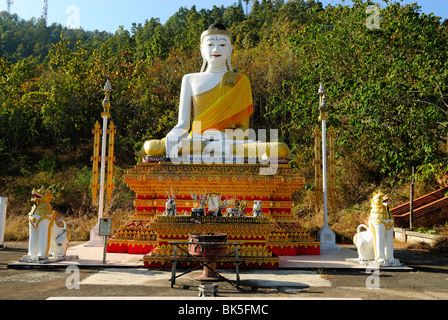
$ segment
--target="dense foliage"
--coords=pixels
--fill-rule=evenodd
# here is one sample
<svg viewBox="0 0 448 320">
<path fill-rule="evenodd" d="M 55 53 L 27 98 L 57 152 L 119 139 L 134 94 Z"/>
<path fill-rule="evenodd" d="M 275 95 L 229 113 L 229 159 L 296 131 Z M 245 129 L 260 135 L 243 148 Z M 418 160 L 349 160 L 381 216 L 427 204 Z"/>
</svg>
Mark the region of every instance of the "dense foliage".
<svg viewBox="0 0 448 320">
<path fill-rule="evenodd" d="M 406 177 L 414 165 L 424 174 L 448 172 L 446 151 L 448 116 L 447 98 L 448 91 L 448 30 L 438 17 L 421 13 L 418 5 L 390 4 L 381 9 L 380 29 L 371 30 L 366 27 L 366 3 L 356 0 L 354 5 L 323 6 L 317 1 L 292 0 L 254 1 L 250 14 L 246 14 L 242 1 L 226 8 L 216 6 L 210 10 L 183 7 L 163 24 L 156 17 L 134 25 L 130 31 L 121 28 L 113 34 L 98 31 L 70 30 L 56 24 L 47 27 L 42 19 L 26 21 L 5 12 L 0 12 L 0 160 L 3 175 L 52 170 L 66 162 L 75 161 L 89 163 L 92 140 L 91 131 L 102 110 L 102 86 L 108 78 L 114 89 L 112 96 L 112 118 L 118 128 L 116 147 L 119 163 L 129 166 L 136 162 L 133 154 L 146 139 L 163 137 L 177 122 L 177 108 L 182 75 L 200 70 L 199 36 L 211 23 L 221 21 L 234 34 L 235 46 L 233 62 L 234 69 L 247 75 L 252 83 L 255 110 L 251 122 L 253 128 L 279 128 L 285 141 L 292 147 L 297 161 L 304 170 L 312 170 L 313 145 L 312 132 L 319 116 L 317 91 L 320 80 L 325 83 L 332 124 L 337 131 L 338 157 L 347 166 L 362 167 L 376 182 L 389 176 L 397 181 Z"/>
</svg>

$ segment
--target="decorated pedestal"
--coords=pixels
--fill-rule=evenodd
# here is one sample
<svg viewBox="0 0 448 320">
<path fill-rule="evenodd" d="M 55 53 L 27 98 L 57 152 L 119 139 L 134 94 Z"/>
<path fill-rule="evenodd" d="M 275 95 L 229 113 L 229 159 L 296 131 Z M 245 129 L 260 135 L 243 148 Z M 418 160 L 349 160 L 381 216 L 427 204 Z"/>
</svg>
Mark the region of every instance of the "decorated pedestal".
<svg viewBox="0 0 448 320">
<path fill-rule="evenodd" d="M 174 217 L 162 216 L 157 216 L 151 224 L 151 226 L 158 235 L 158 243 L 154 250 L 149 254 L 144 257 L 144 263 L 146 267 L 169 267 L 172 258 L 174 246 L 167 242 L 173 241 L 178 242 L 185 241 L 185 250 L 187 250 L 188 234 L 221 233 L 227 234 L 229 243 L 242 243 L 239 246 L 239 257 L 242 262 L 241 268 L 265 268 L 274 269 L 278 267 L 279 259 L 267 248 L 267 243 L 272 227 L 267 218 L 237 217 L 201 217 L 192 219 L 190 216 L 178 216 Z M 216 266 L 220 268 L 230 268 L 234 267 L 234 257 L 229 257 Z M 180 267 L 192 266 L 196 265 L 196 261 L 188 261 L 188 257 L 180 253 Z M 228 254 L 235 251 L 234 246 L 228 246 Z"/>
<path fill-rule="evenodd" d="M 170 267 L 174 247 L 167 242 L 174 241 L 188 241 L 188 233 L 227 233 L 229 242 L 241 242 L 240 249 L 241 268 L 277 268 L 279 262 L 278 255 L 288 255 L 320 254 L 320 244 L 306 231 L 300 227 L 291 212 L 293 204 L 291 197 L 304 183 L 304 179 L 298 175 L 285 160 L 280 160 L 276 167 L 257 163 L 233 164 L 211 164 L 203 163 L 175 164 L 162 158 L 152 157 L 129 170 L 124 180 L 136 194 L 135 213 L 114 235 L 109 241 L 107 248 L 108 252 L 114 252 L 146 254 L 144 261 L 145 267 Z M 192 217 L 191 213 L 194 203 L 191 193 L 212 193 L 218 195 L 223 199 L 237 199 L 245 202 L 245 214 L 238 217 L 223 216 L 219 217 L 212 216 Z M 177 216 L 164 215 L 167 196 L 172 188 L 176 195 Z M 262 213 L 260 217 L 253 217 L 253 205 L 257 201 L 261 202 Z M 218 267 L 234 267 L 233 262 L 219 264 Z M 271 170 L 270 175 L 261 175 L 267 170 Z M 179 264 L 186 267 L 187 262 Z M 229 252 L 235 249 L 228 247 Z"/>
</svg>

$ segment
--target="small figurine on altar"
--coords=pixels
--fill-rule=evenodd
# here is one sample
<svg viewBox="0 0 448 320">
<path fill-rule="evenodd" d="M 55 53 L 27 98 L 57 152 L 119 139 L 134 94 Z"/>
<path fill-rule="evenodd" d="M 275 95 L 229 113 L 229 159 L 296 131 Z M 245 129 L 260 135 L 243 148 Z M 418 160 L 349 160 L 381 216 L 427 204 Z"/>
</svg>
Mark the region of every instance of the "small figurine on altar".
<svg viewBox="0 0 448 320">
<path fill-rule="evenodd" d="M 228 199 L 226 199 L 222 201 L 218 208 L 218 210 L 216 214 L 217 217 L 222 217 L 222 211 L 227 208 L 227 207 L 230 203 L 230 200 Z"/>
<path fill-rule="evenodd" d="M 52 195 L 52 191 L 43 187 L 38 190 L 34 189 L 32 191 L 32 198 L 31 200 L 34 204 L 28 216 L 29 224 L 29 241 L 28 254 L 22 258 L 22 261 L 27 262 L 32 262 L 42 260 L 47 260 L 49 257 L 54 258 L 60 258 L 65 257 L 68 246 L 71 236 L 69 231 L 67 230 L 65 221 L 61 220 L 56 220 L 55 213 L 52 209 L 51 203 Z M 56 222 L 61 222 L 64 224 L 63 228 L 57 226 Z"/>
<path fill-rule="evenodd" d="M 212 194 L 209 196 L 208 205 L 208 210 L 211 215 L 217 217 L 222 217 L 222 210 L 223 210 L 228 206 L 230 202 L 229 199 L 225 199 L 221 201 L 222 195 Z"/>
<path fill-rule="evenodd" d="M 194 193 L 190 191 L 191 197 L 193 201 L 194 199 L 194 206 L 192 209 L 192 217 L 198 217 L 205 216 L 205 208 L 207 204 L 209 197 L 209 193 L 208 195 L 206 190 L 202 196 L 201 194 L 197 195 L 196 192 Z"/>
<path fill-rule="evenodd" d="M 358 257 L 357 261 L 362 264 L 368 264 L 371 260 L 374 264 L 386 266 L 397 266 L 401 265 L 400 261 L 394 258 L 393 237 L 394 218 L 390 211 L 391 199 L 380 191 L 380 192 L 374 194 L 371 203 L 371 209 L 368 226 L 362 224 L 358 226 L 357 233 L 354 237 L 353 241 L 357 247 L 358 253 Z M 361 232 L 362 227 L 367 230 Z"/>
<path fill-rule="evenodd" d="M 230 204 L 231 208 L 228 208 L 227 211 L 227 216 L 232 217 L 244 217 L 245 215 L 247 204 L 247 202 L 243 200 L 240 200 L 235 198 L 230 200 Z"/>
<path fill-rule="evenodd" d="M 177 211 L 176 200 L 176 196 L 173 192 L 173 190 L 171 187 L 171 195 L 166 192 L 168 197 L 165 206 L 165 211 L 163 215 L 172 216 L 176 216 Z"/>
<path fill-rule="evenodd" d="M 260 200 L 256 200 L 254 201 L 253 212 L 253 216 L 256 217 L 261 217 L 262 215 L 262 205 Z"/>
<path fill-rule="evenodd" d="M 216 194 L 213 193 L 209 195 L 208 202 L 208 212 L 212 213 L 215 217 L 219 209 L 219 204 L 221 196 L 219 196 Z"/>
<path fill-rule="evenodd" d="M 165 211 L 164 215 L 171 216 L 176 216 L 177 208 L 176 204 L 175 199 L 167 199 L 167 201 L 165 205 Z"/>
</svg>

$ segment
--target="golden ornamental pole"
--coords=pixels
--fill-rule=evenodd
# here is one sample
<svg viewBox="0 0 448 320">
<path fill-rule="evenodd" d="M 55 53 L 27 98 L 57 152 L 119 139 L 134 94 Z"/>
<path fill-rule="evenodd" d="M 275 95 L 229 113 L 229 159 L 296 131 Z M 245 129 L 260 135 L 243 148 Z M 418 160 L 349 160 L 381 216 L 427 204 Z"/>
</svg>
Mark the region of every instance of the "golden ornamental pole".
<svg viewBox="0 0 448 320">
<path fill-rule="evenodd" d="M 94 135 L 94 140 L 93 155 L 91 158 L 92 163 L 93 161 L 92 170 L 92 181 L 90 185 L 90 188 L 92 192 L 92 201 L 93 205 L 95 205 L 98 192 L 99 188 L 98 180 L 99 168 L 99 162 L 100 158 L 99 154 L 100 140 L 100 134 L 101 128 L 99 122 L 97 121 L 94 126 L 94 130 L 92 130 L 92 134 Z"/>
<path fill-rule="evenodd" d="M 112 192 L 115 187 L 114 183 L 113 182 L 113 172 L 115 159 L 114 152 L 114 143 L 116 131 L 115 127 L 113 122 L 111 120 L 107 133 L 109 136 L 109 145 L 107 161 L 108 161 L 107 183 L 106 187 L 107 193 L 108 203 L 110 204 L 111 202 Z"/>
<path fill-rule="evenodd" d="M 315 170 L 315 182 L 314 191 L 316 203 L 316 212 L 318 213 L 321 205 L 322 197 L 322 160 L 321 141 L 322 137 L 321 136 L 320 129 L 318 125 L 316 125 L 315 129 L 313 134 L 315 142 L 315 148 L 314 146 L 315 156 L 314 162 Z"/>
</svg>

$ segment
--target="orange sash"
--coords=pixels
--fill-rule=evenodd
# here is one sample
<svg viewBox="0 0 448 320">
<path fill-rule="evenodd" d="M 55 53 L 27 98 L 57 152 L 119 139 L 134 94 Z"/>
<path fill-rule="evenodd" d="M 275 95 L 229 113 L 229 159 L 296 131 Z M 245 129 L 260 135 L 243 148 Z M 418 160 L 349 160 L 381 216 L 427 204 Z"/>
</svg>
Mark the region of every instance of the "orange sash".
<svg viewBox="0 0 448 320">
<path fill-rule="evenodd" d="M 193 123 L 192 132 L 198 133 L 202 133 L 207 130 L 213 129 L 223 131 L 226 129 L 238 124 L 249 117 L 253 112 L 253 104 L 252 93 L 249 79 L 244 75 L 239 75 L 233 87 L 228 90 L 224 90 L 223 94 L 213 103 L 193 119 Z M 199 127 L 196 122 L 201 122 Z M 218 86 L 224 86 L 221 82 Z M 228 86 L 228 83 L 223 84 Z M 226 74 L 222 77 L 225 78 Z"/>
</svg>

